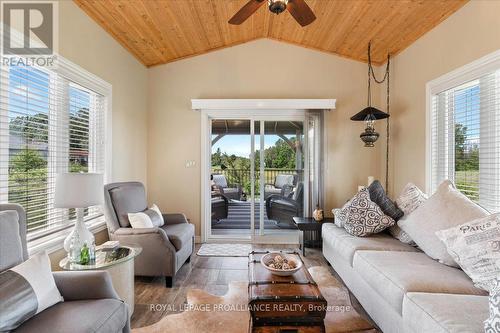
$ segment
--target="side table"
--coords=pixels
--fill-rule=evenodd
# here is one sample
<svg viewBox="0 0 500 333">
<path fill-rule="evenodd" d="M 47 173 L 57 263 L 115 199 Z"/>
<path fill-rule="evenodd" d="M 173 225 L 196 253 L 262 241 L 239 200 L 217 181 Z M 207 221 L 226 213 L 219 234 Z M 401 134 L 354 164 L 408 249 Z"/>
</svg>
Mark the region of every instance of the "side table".
<svg viewBox="0 0 500 333">
<path fill-rule="evenodd" d="M 96 248 L 96 259 L 85 265 L 74 263 L 70 263 L 69 259 L 65 258 L 60 261 L 59 265 L 63 270 L 72 271 L 97 270 L 105 270 L 110 274 L 114 289 L 123 301 L 128 304 L 130 310 L 129 315 L 132 316 L 134 309 L 134 258 L 138 256 L 142 251 L 141 246 L 129 246 L 122 245 L 111 251 L 103 251 L 98 245 Z"/>
<path fill-rule="evenodd" d="M 311 217 L 293 217 L 293 221 L 298 230 L 300 230 L 300 246 L 302 251 L 302 255 L 305 256 L 305 246 L 307 243 L 308 247 L 321 247 L 322 240 L 321 237 L 321 231 L 323 223 L 333 223 L 335 218 L 324 218 L 322 221 L 318 222 Z M 306 239 L 308 235 L 311 237 Z"/>
</svg>

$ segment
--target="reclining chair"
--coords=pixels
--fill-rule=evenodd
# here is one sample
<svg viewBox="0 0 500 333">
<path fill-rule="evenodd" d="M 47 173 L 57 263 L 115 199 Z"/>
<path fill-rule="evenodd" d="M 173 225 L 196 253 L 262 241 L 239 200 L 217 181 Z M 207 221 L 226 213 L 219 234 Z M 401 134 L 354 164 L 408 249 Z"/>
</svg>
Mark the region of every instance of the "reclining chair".
<svg viewBox="0 0 500 333">
<path fill-rule="evenodd" d="M 130 333 L 129 309 L 127 305 L 119 298 L 114 289 L 108 272 L 102 271 L 69 271 L 67 272 L 52 272 L 57 287 L 64 300 L 48 308 L 29 319 L 16 328 L 14 332 L 67 332 L 84 333 L 88 332 L 103 333 Z M 13 234 L 14 229 L 8 227 L 10 220 L 0 218 L 0 224 L 4 224 L 5 228 L 0 225 L 3 242 L 0 242 L 0 273 L 28 259 L 26 236 L 26 211 L 18 204 L 0 204 L 0 211 L 15 210 L 18 214 L 19 235 Z M 22 257 L 18 257 L 12 246 L 18 247 L 19 245 L 6 240 L 19 239 L 20 235 L 22 250 Z"/>
<path fill-rule="evenodd" d="M 296 188 L 289 196 L 275 195 L 269 196 L 266 200 L 266 210 L 268 218 L 276 221 L 278 226 L 285 228 L 295 228 L 293 221 L 294 216 L 303 216 L 303 183 L 299 182 Z"/>
<path fill-rule="evenodd" d="M 139 182 L 119 182 L 105 185 L 104 190 L 106 223 L 110 240 L 115 240 L 125 244 L 139 244 L 142 248 L 142 252 L 135 260 L 135 275 L 144 276 L 165 276 L 167 287 L 172 287 L 174 276 L 184 263 L 190 261 L 190 257 L 194 250 L 194 237 L 195 230 L 194 226 L 188 222 L 184 214 L 162 214 L 165 222 L 163 226 L 150 228 L 132 228 L 128 219 L 128 213 L 134 213 L 146 210 L 148 206 L 144 185 Z"/>
</svg>

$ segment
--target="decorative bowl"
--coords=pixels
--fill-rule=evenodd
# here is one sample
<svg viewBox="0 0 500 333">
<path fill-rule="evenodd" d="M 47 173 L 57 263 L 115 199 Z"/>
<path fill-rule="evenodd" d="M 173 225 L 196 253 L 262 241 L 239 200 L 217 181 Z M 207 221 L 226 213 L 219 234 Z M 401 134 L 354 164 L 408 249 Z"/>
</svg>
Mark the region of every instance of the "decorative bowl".
<svg viewBox="0 0 500 333">
<path fill-rule="evenodd" d="M 281 252 L 271 252 L 261 257 L 261 264 L 274 275 L 283 276 L 290 276 L 300 270 L 302 266 L 302 262 L 298 257 L 294 256 Z M 277 256 L 279 256 L 288 262 L 292 261 L 296 264 L 294 268 L 286 269 L 275 268 L 268 266 L 274 261 Z"/>
</svg>

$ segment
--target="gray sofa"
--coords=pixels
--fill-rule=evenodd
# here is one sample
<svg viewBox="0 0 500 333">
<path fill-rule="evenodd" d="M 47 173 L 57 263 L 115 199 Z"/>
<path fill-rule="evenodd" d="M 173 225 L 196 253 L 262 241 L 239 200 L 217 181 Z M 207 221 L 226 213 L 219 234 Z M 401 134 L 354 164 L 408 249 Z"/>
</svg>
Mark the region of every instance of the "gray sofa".
<svg viewBox="0 0 500 333">
<path fill-rule="evenodd" d="M 108 232 L 110 240 L 116 240 L 123 244 L 136 244 L 142 247 L 142 252 L 135 260 L 135 275 L 144 276 L 164 276 L 166 280 L 166 286 L 171 287 L 173 283 L 173 277 L 185 262 L 189 262 L 190 257 L 194 250 L 195 227 L 189 223 L 184 214 L 163 214 L 165 223 L 162 227 L 146 228 L 131 228 L 127 213 L 134 213 L 143 211 L 148 208 L 145 189 L 141 182 L 122 182 L 105 185 L 104 192 L 105 203 L 104 207 Z"/>
<path fill-rule="evenodd" d="M 385 233 L 363 238 L 353 236 L 331 223 L 325 223 L 322 228 L 323 254 L 367 312 L 384 333 L 413 332 L 417 333 L 444 332 L 484 332 L 483 322 L 489 317 L 487 292 L 474 287 L 472 280 L 462 270 L 442 265 L 414 247 L 405 244 Z"/>
<path fill-rule="evenodd" d="M 53 274 L 57 288 L 63 297 L 64 301 L 51 306 L 28 320 L 13 332 L 32 332 L 43 333 L 66 332 L 85 333 L 89 332 L 100 333 L 108 333 L 129 332 L 130 328 L 128 310 L 128 306 L 120 300 L 113 287 L 109 273 L 102 271 L 90 271 L 86 272 L 54 272 Z M 14 204 L 0 204 L 0 211 L 11 210 L 17 210 L 19 217 L 19 230 L 23 251 L 22 258 L 13 257 L 14 251 L 8 249 L 12 244 L 7 240 L 16 238 L 5 234 L 1 235 L 4 242 L 0 242 L 0 272 L 28 259 L 28 255 L 26 239 L 26 215 L 24 210 L 21 206 Z"/>
</svg>

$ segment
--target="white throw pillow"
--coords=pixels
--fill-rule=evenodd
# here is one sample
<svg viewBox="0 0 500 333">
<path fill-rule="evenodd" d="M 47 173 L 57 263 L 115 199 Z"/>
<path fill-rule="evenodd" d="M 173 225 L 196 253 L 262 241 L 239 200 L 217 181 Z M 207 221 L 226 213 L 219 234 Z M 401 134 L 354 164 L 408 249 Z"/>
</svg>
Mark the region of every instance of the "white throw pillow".
<svg viewBox="0 0 500 333">
<path fill-rule="evenodd" d="M 331 210 L 334 216 L 334 224 L 338 227 L 343 228 L 344 226 L 345 218 L 345 214 L 342 214 L 342 210 L 337 208 Z"/>
<path fill-rule="evenodd" d="M 156 226 L 160 227 L 164 225 L 164 220 L 163 215 L 161 211 L 157 205 L 155 204 L 154 204 L 149 208 L 152 210 L 156 212 L 160 218 L 157 223 L 156 224 L 154 220 L 153 223 Z"/>
<path fill-rule="evenodd" d="M 155 204 L 152 207 L 141 212 L 133 213 L 128 213 L 128 218 L 132 228 L 149 228 L 160 227 L 164 225 L 164 220 L 160 210 Z"/>
<path fill-rule="evenodd" d="M 389 232 L 390 232 L 392 236 L 404 243 L 414 246 L 416 245 L 409 235 L 401 229 L 398 225 L 400 221 L 404 221 L 408 216 L 411 213 L 423 203 L 427 200 L 428 196 L 420 190 L 417 186 L 412 183 L 408 183 L 405 187 L 400 195 L 396 200 L 396 204 L 404 213 L 403 217 L 399 220 L 397 224 L 389 228 Z"/>
<path fill-rule="evenodd" d="M 13 330 L 27 320 L 46 309 L 58 303 L 64 301 L 56 285 L 51 271 L 51 267 L 49 258 L 45 251 L 34 255 L 24 262 L 0 273 L 0 332 L 9 331 Z"/>
<path fill-rule="evenodd" d="M 437 237 L 445 244 L 448 252 L 464 271 L 473 281 L 476 287 L 489 291 L 495 287 L 497 278 L 500 277 L 500 214 L 494 214 L 486 217 L 471 221 L 461 225 L 444 230 L 436 232 Z"/>
<path fill-rule="evenodd" d="M 343 225 L 346 231 L 353 235 L 361 237 L 368 236 L 372 234 L 378 233 L 395 224 L 395 221 L 390 217 L 384 214 L 378 205 L 371 201 L 369 191 L 366 187 L 357 193 L 349 202 L 344 205 L 340 212 L 343 217 Z"/>
<path fill-rule="evenodd" d="M 487 216 L 488 212 L 470 200 L 458 190 L 454 186 L 448 179 L 440 184 L 436 192 L 409 215 L 406 219 L 399 221 L 398 225 L 402 228 L 428 256 L 440 262 L 449 266 L 458 267 L 458 265 L 448 253 L 445 246 L 436 235 L 436 232 L 442 230 L 463 224 L 463 223 Z"/>
</svg>

